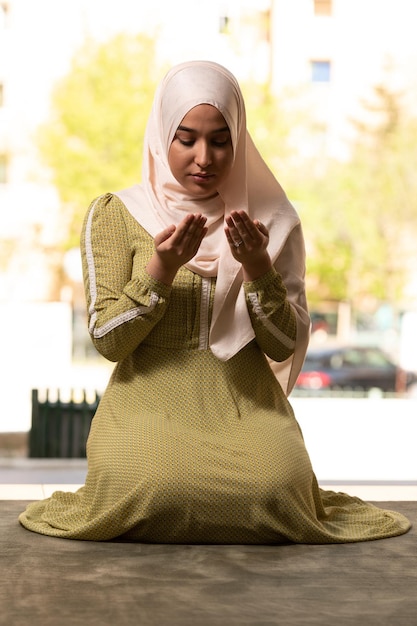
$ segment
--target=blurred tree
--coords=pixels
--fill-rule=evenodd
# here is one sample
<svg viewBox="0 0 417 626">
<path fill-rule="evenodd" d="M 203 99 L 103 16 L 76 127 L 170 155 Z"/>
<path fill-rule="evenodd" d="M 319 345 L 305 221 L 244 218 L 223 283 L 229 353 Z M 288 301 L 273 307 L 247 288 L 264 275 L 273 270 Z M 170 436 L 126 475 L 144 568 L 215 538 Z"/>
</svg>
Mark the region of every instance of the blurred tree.
<svg viewBox="0 0 417 626">
<path fill-rule="evenodd" d="M 284 113 L 283 98 L 279 99 L 272 93 L 268 84 L 243 83 L 241 88 L 245 99 L 247 119 L 247 125 L 255 144 L 273 172 L 277 177 L 282 170 L 287 170 L 294 152 L 290 142 L 290 136 L 293 125 L 290 119 L 290 114 Z"/>
<path fill-rule="evenodd" d="M 270 86 L 266 84 L 251 83 L 242 83 L 242 91 L 245 99 L 247 118 L 247 125 L 253 139 L 260 153 L 272 171 L 281 183 L 290 197 L 298 198 L 300 184 L 299 171 L 300 163 L 306 158 L 303 154 L 305 145 L 310 145 L 316 141 L 316 137 L 322 133 L 322 129 L 314 118 L 311 111 L 306 109 L 304 94 L 301 88 L 286 89 L 280 93 L 279 97 L 272 92 Z"/>
<path fill-rule="evenodd" d="M 38 144 L 42 158 L 52 172 L 52 181 L 59 193 L 68 224 L 67 248 L 78 245 L 81 223 L 90 201 L 105 190 L 116 190 L 132 184 L 140 179 L 144 131 L 158 80 L 166 68 L 157 68 L 153 39 L 143 35 L 131 36 L 121 34 L 104 43 L 87 42 L 77 53 L 67 76 L 58 83 L 53 93 L 51 119 L 39 129 Z M 296 96 L 285 97 L 286 107 L 271 92 L 268 85 L 251 84 L 243 85 L 247 106 L 248 124 L 261 152 L 274 172 L 285 173 L 289 179 L 293 160 L 297 155 L 289 140 L 291 129 L 300 127 L 300 114 L 295 106 Z"/>
<path fill-rule="evenodd" d="M 133 36 L 119 35 L 103 44 L 88 41 L 74 57 L 69 74 L 57 84 L 52 97 L 52 115 L 50 120 L 39 129 L 38 144 L 42 158 L 51 170 L 52 180 L 59 193 L 67 222 L 68 236 L 65 244 L 67 248 L 78 245 L 82 220 L 92 199 L 105 191 L 112 191 L 131 185 L 140 178 L 144 129 L 161 69 L 156 66 L 153 40 L 143 35 Z"/>
<path fill-rule="evenodd" d="M 413 138 L 417 131 L 417 119 L 410 118 L 401 107 L 400 97 L 382 86 L 375 87 L 373 103 L 365 103 L 365 110 L 368 114 L 366 122 L 355 122 L 359 138 L 353 147 L 351 160 L 347 163 L 330 162 L 321 178 L 307 180 L 307 187 L 303 220 L 310 244 L 308 263 L 309 296 L 311 302 L 327 299 L 350 300 L 358 309 L 365 300 L 386 301 L 394 305 L 400 303 L 409 274 L 411 255 L 415 255 L 415 240 L 417 236 L 417 178 L 413 175 L 417 156 L 417 147 Z"/>
<path fill-rule="evenodd" d="M 417 228 L 417 178 L 413 175 L 417 149 L 413 139 L 417 126 L 417 120 L 408 118 L 400 107 L 400 98 L 383 87 L 376 87 L 373 102 L 364 105 L 369 114 L 367 122 L 356 123 L 359 138 L 348 163 L 328 162 L 320 156 L 310 162 L 303 151 L 321 132 L 310 112 L 304 111 L 302 93 L 285 94 L 277 100 L 267 85 L 244 84 L 242 88 L 247 106 L 248 126 L 260 151 L 300 211 L 308 246 L 307 274 L 309 298 L 312 305 L 323 300 L 348 300 L 357 306 L 365 296 L 392 302 L 399 301 L 406 278 L 410 244 L 414 246 Z M 143 35 L 129 36 L 124 34 L 102 44 L 87 42 L 75 57 L 69 73 L 57 86 L 52 97 L 52 119 L 40 129 L 38 138 L 41 155 L 50 169 L 61 199 L 67 225 L 67 249 L 78 245 L 81 223 L 90 201 L 105 190 L 116 190 L 140 180 L 143 137 L 156 85 L 166 68 L 157 67 L 153 40 Z"/>
</svg>

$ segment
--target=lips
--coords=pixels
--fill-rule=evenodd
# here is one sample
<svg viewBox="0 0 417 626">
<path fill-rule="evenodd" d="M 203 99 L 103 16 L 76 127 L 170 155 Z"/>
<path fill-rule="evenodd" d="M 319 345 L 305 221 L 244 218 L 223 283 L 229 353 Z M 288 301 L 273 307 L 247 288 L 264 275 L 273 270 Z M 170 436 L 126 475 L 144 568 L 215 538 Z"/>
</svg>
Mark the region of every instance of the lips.
<svg viewBox="0 0 417 626">
<path fill-rule="evenodd" d="M 194 173 L 190 176 L 196 180 L 199 180 L 204 181 L 212 179 L 214 176 L 213 174 L 203 173 Z"/>
</svg>

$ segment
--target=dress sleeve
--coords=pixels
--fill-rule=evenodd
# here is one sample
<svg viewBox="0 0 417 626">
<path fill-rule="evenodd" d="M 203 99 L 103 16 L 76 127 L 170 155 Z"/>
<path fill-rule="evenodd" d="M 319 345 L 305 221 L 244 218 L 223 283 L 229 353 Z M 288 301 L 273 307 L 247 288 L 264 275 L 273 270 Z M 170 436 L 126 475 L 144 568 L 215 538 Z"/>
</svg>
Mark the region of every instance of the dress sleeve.
<svg viewBox="0 0 417 626">
<path fill-rule="evenodd" d="M 284 361 L 294 353 L 297 332 L 296 323 L 296 315 L 287 298 L 287 291 L 280 275 L 273 267 L 269 272 L 258 279 L 244 284 L 249 313 L 256 337 L 257 342 L 268 357 L 279 362 Z"/>
<path fill-rule="evenodd" d="M 303 364 L 308 345 L 310 332 L 310 320 L 305 291 L 305 246 L 301 227 L 299 223 L 290 233 L 271 270 L 256 281 L 244 283 L 245 292 L 249 313 L 258 343 L 269 359 L 270 365 L 287 395 L 292 390 Z"/>
<path fill-rule="evenodd" d="M 120 361 L 136 349 L 158 322 L 164 314 L 170 297 L 171 287 L 157 281 L 145 272 L 147 250 L 142 249 L 147 246 L 149 259 L 153 252 L 153 240 L 143 232 L 144 237 L 140 238 L 141 226 L 137 226 L 137 236 L 133 236 L 133 229 L 129 222 L 132 218 L 120 200 L 112 194 L 107 194 L 98 198 L 91 204 L 84 221 L 81 237 L 81 248 L 84 284 L 88 311 L 89 333 L 96 348 L 103 356 L 111 361 Z"/>
</svg>

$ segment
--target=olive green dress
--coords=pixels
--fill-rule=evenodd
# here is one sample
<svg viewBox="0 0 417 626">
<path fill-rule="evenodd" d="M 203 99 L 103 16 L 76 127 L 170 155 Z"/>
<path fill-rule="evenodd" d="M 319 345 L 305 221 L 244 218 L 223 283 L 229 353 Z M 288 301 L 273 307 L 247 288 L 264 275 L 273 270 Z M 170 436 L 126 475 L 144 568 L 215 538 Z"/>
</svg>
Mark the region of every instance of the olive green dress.
<svg viewBox="0 0 417 626">
<path fill-rule="evenodd" d="M 241 544 L 332 543 L 362 541 L 399 535 L 411 528 L 408 520 L 399 513 L 382 510 L 357 498 L 319 489 L 294 413 L 264 355 L 266 351 L 278 361 L 290 356 L 297 325 L 280 276 L 274 269 L 257 281 L 243 284 L 256 338 L 228 361 L 219 361 L 206 346 L 215 282 L 181 268 L 171 288 L 147 276 L 144 268 L 153 251 L 153 241 L 116 197 L 109 194 L 100 198 L 88 213 L 83 232 L 82 247 L 91 336 L 100 352 L 117 363 L 93 421 L 87 447 L 88 471 L 85 485 L 75 493 L 56 492 L 48 499 L 30 504 L 18 519 L 30 531 L 57 537 L 99 541 L 117 538 L 140 542 Z M 267 312 L 268 324 L 258 310 Z"/>
</svg>

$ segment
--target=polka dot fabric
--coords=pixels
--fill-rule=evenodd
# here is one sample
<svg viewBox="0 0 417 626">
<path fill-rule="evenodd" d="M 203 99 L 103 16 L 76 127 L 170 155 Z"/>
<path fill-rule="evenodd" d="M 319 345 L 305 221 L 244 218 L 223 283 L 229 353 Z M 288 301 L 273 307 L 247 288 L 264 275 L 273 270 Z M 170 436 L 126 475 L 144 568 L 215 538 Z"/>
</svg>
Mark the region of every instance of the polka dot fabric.
<svg viewBox="0 0 417 626">
<path fill-rule="evenodd" d="M 98 541 L 120 538 L 131 541 L 165 543 L 278 544 L 288 542 L 319 544 L 361 541 L 399 535 L 410 529 L 409 521 L 399 513 L 383 510 L 348 495 L 319 489 L 301 433 L 291 407 L 255 340 L 228 361 L 222 363 L 208 350 L 198 349 L 201 279 L 187 270 L 181 271 L 172 290 L 142 277 L 141 270 L 152 251 L 152 241 L 133 219 L 120 220 L 120 214 L 116 220 L 108 219 L 92 246 L 100 285 L 104 284 L 100 258 L 108 237 L 102 235 L 116 226 L 119 247 L 114 248 L 115 263 L 103 271 L 115 275 L 106 278 L 108 286 L 124 283 L 127 311 L 148 304 L 150 290 L 159 291 L 159 301 L 154 309 L 123 324 L 124 342 L 141 341 L 118 362 L 93 421 L 87 447 L 88 469 L 86 484 L 75 493 L 56 492 L 48 499 L 30 504 L 20 517 L 20 522 L 31 531 L 57 537 Z M 271 297 L 274 278 L 258 283 L 257 291 L 260 302 Z M 122 258 L 128 248 L 135 251 L 133 266 L 127 270 Z M 106 351 L 119 350 L 116 339 L 104 338 Z M 121 315 L 120 287 L 112 315 Z M 286 320 L 285 333 L 292 325 Z"/>
</svg>

